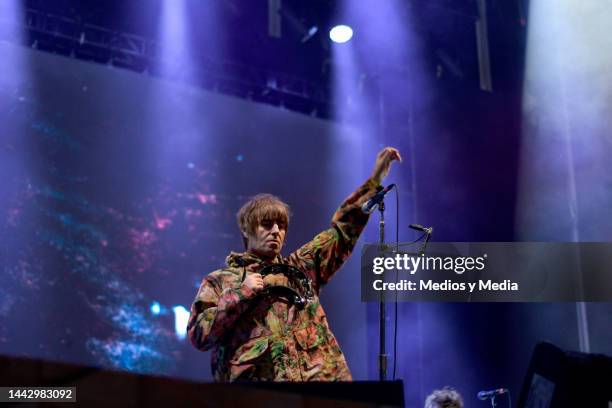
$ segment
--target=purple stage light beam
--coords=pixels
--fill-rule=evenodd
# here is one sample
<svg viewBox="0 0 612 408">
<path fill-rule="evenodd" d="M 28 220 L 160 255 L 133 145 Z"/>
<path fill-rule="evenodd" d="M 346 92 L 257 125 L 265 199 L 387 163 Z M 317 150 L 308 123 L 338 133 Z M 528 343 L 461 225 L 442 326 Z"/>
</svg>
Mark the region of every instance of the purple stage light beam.
<svg viewBox="0 0 612 408">
<path fill-rule="evenodd" d="M 172 79 L 189 79 L 189 70 L 193 64 L 190 53 L 191 53 L 190 40 L 188 32 L 188 17 L 186 0 L 163 0 L 160 17 L 159 36 L 159 52 L 158 56 L 160 65 L 160 70 L 163 76 Z"/>
<path fill-rule="evenodd" d="M 343 152 L 339 161 L 343 164 L 344 170 L 338 166 L 334 186 L 346 186 L 343 191 L 350 191 L 350 185 L 355 186 L 366 177 L 373 164 L 376 153 L 386 144 L 399 146 L 393 136 L 386 131 L 386 104 L 394 104 L 398 98 L 404 106 L 407 102 L 404 84 L 391 83 L 388 78 L 394 78 L 392 70 L 396 67 L 405 67 L 404 63 L 394 57 L 404 52 L 403 48 L 412 46 L 405 39 L 411 37 L 406 28 L 406 19 L 397 11 L 405 8 L 397 1 L 383 2 L 356 0 L 345 0 L 334 20 L 343 22 L 345 26 L 336 26 L 330 33 L 332 41 L 333 96 L 336 118 L 342 123 L 334 137 L 335 144 L 346 146 L 335 151 Z M 354 280 L 343 280 L 347 275 L 338 274 L 337 281 L 346 291 L 334 293 L 333 297 L 338 304 L 349 305 L 355 315 L 350 327 L 336 324 L 336 332 L 350 361 L 354 361 L 351 367 L 355 378 L 376 378 L 376 351 L 378 347 L 377 318 L 369 319 L 370 313 L 366 305 L 355 302 L 359 295 L 359 284 Z M 374 214 L 363 239 L 371 242 L 377 240 L 376 225 L 378 214 Z M 388 200 L 387 217 L 395 213 L 394 200 Z M 386 183 L 392 183 L 402 169 L 398 165 Z M 358 170 L 353 168 L 347 173 L 347 166 L 356 166 L 357 162 L 362 167 Z M 352 39 L 349 34 L 354 30 L 359 36 Z M 401 38 L 401 41 L 389 41 L 389 38 Z M 387 234 L 391 236 L 391 231 L 387 228 Z M 346 330 L 346 341 L 342 339 Z M 334 289 L 332 285 L 328 294 Z M 333 309 L 330 313 L 333 320 Z"/>
<path fill-rule="evenodd" d="M 612 207 L 612 189 L 604 187 L 612 185 L 612 140 L 609 135 L 612 123 L 612 38 L 609 34 L 609 23 L 612 19 L 612 2 L 581 2 L 544 0 L 530 3 L 526 67 L 523 94 L 523 122 L 519 179 L 519 197 L 516 204 L 516 227 L 518 239 L 525 241 L 608 241 L 612 231 L 612 219 L 609 212 Z M 576 318 L 579 347 L 581 351 L 605 352 L 608 350 L 591 350 L 586 303 L 576 303 Z M 576 254 L 577 285 L 581 284 L 580 254 Z"/>
<path fill-rule="evenodd" d="M 147 125 L 151 128 L 150 133 L 159 135 L 164 138 L 157 159 L 160 178 L 175 180 L 186 179 L 197 173 L 202 166 L 198 153 L 207 146 L 206 106 L 198 106 L 198 100 L 205 100 L 205 91 L 190 84 L 199 82 L 208 73 L 198 68 L 197 60 L 204 58 L 215 60 L 221 57 L 218 52 L 220 47 L 217 40 L 220 36 L 217 31 L 218 7 L 213 4 L 196 4 L 187 0 L 163 0 L 160 11 L 157 41 L 157 57 L 152 68 L 164 79 L 152 86 L 147 101 L 150 112 Z M 167 217 L 164 225 L 169 225 L 174 221 Z M 156 219 L 163 219 L 165 214 L 156 214 Z M 169 82 L 180 82 L 185 86 L 178 86 Z"/>
<path fill-rule="evenodd" d="M 354 156 L 348 162 L 353 163 L 357 160 L 362 163 L 362 175 L 371 169 L 375 153 L 384 145 L 397 146 L 402 152 L 404 163 L 395 166 L 385 184 L 397 182 L 405 196 L 411 198 L 400 203 L 401 209 L 397 209 L 403 218 L 399 227 L 401 241 L 405 232 L 403 227 L 409 218 L 417 219 L 414 212 L 416 194 L 413 153 L 414 136 L 411 124 L 412 104 L 428 99 L 429 84 L 424 79 L 425 62 L 421 52 L 421 42 L 411 25 L 413 17 L 404 1 L 344 0 L 336 19 L 351 25 L 356 35 L 351 41 L 341 44 L 332 43 L 334 84 L 333 92 L 336 117 L 351 131 Z M 393 363 L 396 358 L 398 378 L 412 378 L 406 387 L 414 391 L 406 405 L 419 405 L 424 400 L 426 387 L 423 382 L 423 356 L 427 354 L 423 349 L 422 331 L 413 330 L 421 319 L 422 312 L 409 305 L 400 305 L 397 355 L 393 355 L 393 326 L 389 324 L 386 331 L 386 352 L 389 356 L 387 378 L 393 377 Z M 379 344 L 378 305 L 351 304 L 351 299 L 343 299 L 343 294 L 335 293 L 337 298 L 351 305 L 354 313 L 350 328 L 335 326 L 339 337 L 356 379 L 378 379 L 377 357 Z M 395 201 L 392 195 L 387 201 L 387 242 L 395 235 Z M 378 214 L 374 214 L 363 239 L 374 243 L 378 238 L 377 228 Z M 343 281 L 344 288 L 354 288 L 359 294 L 359 286 L 352 282 Z M 419 120 L 428 121 L 426 110 L 420 108 Z M 394 311 L 388 306 L 386 315 L 390 322 Z M 343 343 L 343 329 L 351 333 L 349 338 Z M 456 355 L 447 355 L 449 362 L 458 359 Z M 401 318 L 414 315 L 414 319 Z M 405 336 L 409 330 L 412 336 Z"/>
<path fill-rule="evenodd" d="M 612 190 L 601 187 L 612 183 L 612 144 L 609 130 L 612 125 L 612 38 L 609 34 L 609 22 L 612 17 L 612 2 L 584 2 L 577 5 L 570 1 L 563 0 L 558 2 L 548 1 L 533 2 L 530 6 L 530 18 L 523 100 L 523 127 L 517 226 L 520 240 L 608 241 L 612 231 L 612 219 L 609 215 L 612 207 Z"/>
<path fill-rule="evenodd" d="M 27 121 L 25 112 L 26 106 L 35 100 L 35 94 L 29 86 L 31 75 L 28 57 L 29 48 L 17 44 L 25 44 L 26 35 L 22 2 L 18 0 L 5 0 L 0 3 L 0 67 L 0 118 L 2 122 L 3 133 L 0 143 L 0 171 L 4 176 L 4 182 L 0 183 L 0 219 L 7 222 L 0 225 L 15 226 L 27 212 L 22 199 L 24 185 L 19 182 L 23 174 L 30 174 L 28 159 L 31 155 L 27 151 L 24 125 Z M 26 237 L 18 237 L 13 233 L 5 232 L 7 237 L 11 234 L 13 240 L 22 239 L 27 241 Z M 0 228 L 0 236 L 4 232 Z M 8 245 L 6 239 L 3 244 Z"/>
<path fill-rule="evenodd" d="M 0 42 L 4 43 L 21 44 L 25 44 L 26 36 L 22 2 L 18 0 L 5 0 L 0 3 Z M 7 84 L 16 87 L 19 81 L 16 81 L 17 76 L 22 77 L 25 68 L 24 53 L 20 52 L 16 49 L 11 55 L 5 55 L 0 60 L 0 73 L 3 78 L 7 79 Z"/>
</svg>

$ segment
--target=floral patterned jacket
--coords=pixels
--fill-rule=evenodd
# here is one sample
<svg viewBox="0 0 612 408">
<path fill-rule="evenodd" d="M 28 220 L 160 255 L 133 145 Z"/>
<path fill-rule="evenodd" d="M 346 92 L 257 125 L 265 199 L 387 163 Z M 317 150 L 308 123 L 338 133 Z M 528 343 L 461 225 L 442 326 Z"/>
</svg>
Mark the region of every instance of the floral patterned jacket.
<svg viewBox="0 0 612 408">
<path fill-rule="evenodd" d="M 213 349 L 211 364 L 215 381 L 259 380 L 284 381 L 348 381 L 352 378 L 344 356 L 329 326 L 318 296 L 321 289 L 348 258 L 368 220 L 368 216 L 361 211 L 360 206 L 375 193 L 378 185 L 373 179 L 369 179 L 349 196 L 334 214 L 331 228 L 319 234 L 312 240 L 285 258 L 278 256 L 273 263 L 284 263 L 296 267 L 311 278 L 314 298 L 301 308 L 281 298 L 273 299 L 256 296 L 249 288 L 241 286 L 246 265 L 263 262 L 251 253 L 231 253 L 227 258 L 227 267 L 213 272 L 204 278 L 193 303 L 187 329 L 191 341 L 195 347 L 203 351 Z"/>
</svg>

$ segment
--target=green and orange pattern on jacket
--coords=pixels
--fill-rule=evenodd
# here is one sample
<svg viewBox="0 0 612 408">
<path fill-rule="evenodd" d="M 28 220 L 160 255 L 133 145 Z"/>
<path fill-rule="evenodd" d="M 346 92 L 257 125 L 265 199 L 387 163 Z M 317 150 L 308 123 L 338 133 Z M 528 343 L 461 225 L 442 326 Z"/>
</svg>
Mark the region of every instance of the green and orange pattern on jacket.
<svg viewBox="0 0 612 408">
<path fill-rule="evenodd" d="M 348 197 L 334 214 L 331 228 L 319 234 L 312 240 L 285 258 L 278 256 L 273 263 L 284 263 L 296 267 L 308 275 L 313 283 L 314 299 L 301 308 L 281 299 L 258 297 L 247 287 L 241 285 L 247 265 L 263 262 L 251 253 L 231 253 L 226 259 L 227 267 L 213 272 L 204 278 L 192 307 L 188 327 L 189 337 L 194 346 L 203 351 L 212 350 L 212 371 L 216 381 L 347 381 L 352 379 L 346 360 L 329 326 L 318 296 L 321 289 L 348 258 L 368 220 L 368 215 L 361 211 L 361 205 L 375 193 L 378 185 L 373 179 L 369 179 Z"/>
</svg>

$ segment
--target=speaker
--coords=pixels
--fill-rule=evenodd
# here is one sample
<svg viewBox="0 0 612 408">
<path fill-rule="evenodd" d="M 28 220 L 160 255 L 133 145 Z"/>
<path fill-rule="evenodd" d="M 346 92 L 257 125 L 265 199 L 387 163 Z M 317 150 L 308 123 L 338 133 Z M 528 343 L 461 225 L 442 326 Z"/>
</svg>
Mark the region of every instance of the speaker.
<svg viewBox="0 0 612 408">
<path fill-rule="evenodd" d="M 565 351 L 549 343 L 544 342 L 537 345 L 532 356 L 528 370 L 523 383 L 518 406 L 522 408 L 576 408 L 580 407 L 597 408 L 612 408 L 612 358 L 601 354 L 593 354 Z"/>
</svg>

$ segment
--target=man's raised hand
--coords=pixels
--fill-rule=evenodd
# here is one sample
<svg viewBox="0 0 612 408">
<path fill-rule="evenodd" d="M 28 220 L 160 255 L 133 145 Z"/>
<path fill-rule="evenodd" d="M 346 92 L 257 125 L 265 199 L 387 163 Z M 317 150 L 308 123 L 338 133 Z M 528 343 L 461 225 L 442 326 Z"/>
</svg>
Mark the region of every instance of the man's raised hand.
<svg viewBox="0 0 612 408">
<path fill-rule="evenodd" d="M 388 175 L 390 168 L 392 162 L 396 160 L 400 162 L 402 161 L 401 155 L 397 149 L 390 147 L 385 147 L 377 154 L 375 165 L 372 174 L 372 178 L 377 181 L 378 184 L 381 184 L 384 178 Z"/>
</svg>

